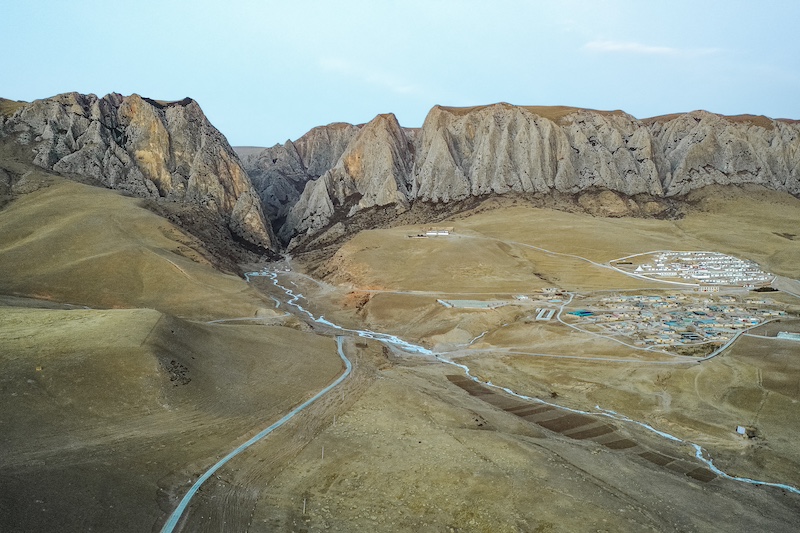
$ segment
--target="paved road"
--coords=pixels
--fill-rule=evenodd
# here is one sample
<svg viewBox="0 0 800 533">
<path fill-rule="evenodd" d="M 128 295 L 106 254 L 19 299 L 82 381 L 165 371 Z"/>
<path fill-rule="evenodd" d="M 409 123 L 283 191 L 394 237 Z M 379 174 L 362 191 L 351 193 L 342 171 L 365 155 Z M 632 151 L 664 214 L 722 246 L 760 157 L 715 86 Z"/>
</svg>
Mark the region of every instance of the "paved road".
<svg viewBox="0 0 800 533">
<path fill-rule="evenodd" d="M 772 283 L 772 286 L 777 289 L 793 296 L 800 298 L 800 281 L 789 278 L 781 276 L 776 276 Z"/>
<path fill-rule="evenodd" d="M 260 432 L 249 440 L 233 450 L 202 474 L 192 486 L 168 519 L 162 528 L 162 533 L 172 533 L 175 529 L 194 495 L 203 484 L 219 469 L 232 459 L 257 442 L 264 438 L 329 392 L 347 378 L 352 370 L 352 364 L 343 351 L 344 336 L 337 336 L 337 347 L 338 353 L 345 365 L 345 370 L 337 379 L 314 396 L 291 411 L 282 418 Z"/>
</svg>

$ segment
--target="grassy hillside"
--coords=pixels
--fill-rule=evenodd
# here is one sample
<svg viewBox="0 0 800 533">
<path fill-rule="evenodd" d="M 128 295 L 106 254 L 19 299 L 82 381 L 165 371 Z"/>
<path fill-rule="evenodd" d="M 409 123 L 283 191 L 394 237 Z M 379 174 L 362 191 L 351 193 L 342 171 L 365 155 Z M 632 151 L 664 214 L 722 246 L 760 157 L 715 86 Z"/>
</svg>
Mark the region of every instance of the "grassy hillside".
<svg viewBox="0 0 800 533">
<path fill-rule="evenodd" d="M 268 323 L 285 323 L 296 328 L 298 323 L 275 312 L 273 306 L 240 278 L 218 272 L 207 262 L 202 244 L 139 205 L 140 201 L 110 191 L 36 174 L 23 193 L 0 211 L 0 400 L 0 531 L 143 531 L 155 526 L 185 489 L 184 484 L 215 461 L 219 452 L 230 450 L 332 381 L 343 370 L 333 340 L 288 327 L 270 327 L 254 322 L 242 325 L 207 323 L 213 319 L 260 316 Z"/>
<path fill-rule="evenodd" d="M 352 283 L 360 287 L 462 292 L 524 292 L 544 286 L 556 285 L 575 290 L 646 287 L 653 285 L 589 266 L 585 261 L 535 250 L 532 246 L 564 254 L 573 254 L 601 263 L 631 254 L 656 250 L 708 250 L 721 252 L 756 261 L 768 271 L 792 278 L 800 277 L 800 241 L 796 224 L 800 217 L 800 201 L 787 194 L 768 191 L 762 188 L 728 189 L 719 187 L 698 192 L 690 196 L 686 216 L 678 220 L 594 217 L 590 215 L 521 206 L 490 209 L 443 223 L 456 229 L 451 237 L 415 239 L 407 237 L 421 232 L 421 226 L 413 226 L 362 232 L 341 248 L 323 271 L 335 281 Z"/>
<path fill-rule="evenodd" d="M 193 318 L 221 318 L 231 316 L 252 316 L 263 306 L 270 306 L 240 278 L 219 273 L 205 258 L 207 254 L 201 243 L 165 220 L 140 206 L 141 200 L 126 197 L 112 191 L 51 177 L 44 187 L 21 196 L 0 212 L 0 271 L 10 273 L 0 278 L 0 293 L 13 294 L 96 307 L 113 308 L 146 307 Z"/>
</svg>

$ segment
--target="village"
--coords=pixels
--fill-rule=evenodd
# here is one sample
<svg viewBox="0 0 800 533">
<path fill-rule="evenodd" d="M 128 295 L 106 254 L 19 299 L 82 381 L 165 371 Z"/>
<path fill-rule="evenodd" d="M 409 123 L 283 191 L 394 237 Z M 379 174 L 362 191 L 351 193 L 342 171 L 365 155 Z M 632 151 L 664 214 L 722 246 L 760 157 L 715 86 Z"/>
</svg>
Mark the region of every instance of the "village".
<svg viewBox="0 0 800 533">
<path fill-rule="evenodd" d="M 768 299 L 757 299 L 743 300 L 734 296 L 701 297 L 688 293 L 677 293 L 665 295 L 614 295 L 600 298 L 590 309 L 580 309 L 566 313 L 577 319 L 576 325 L 594 326 L 604 333 L 629 337 L 639 346 L 658 345 L 688 345 L 729 341 L 738 332 L 758 325 L 768 320 L 786 316 L 786 312 L 775 308 L 775 302 Z"/>
<path fill-rule="evenodd" d="M 753 295 L 750 291 L 774 290 L 767 286 L 775 277 L 760 268 L 756 263 L 717 252 L 693 251 L 661 251 L 638 254 L 611 261 L 610 266 L 633 276 L 658 279 L 662 281 L 682 279 L 695 283 L 676 283 L 687 287 L 668 294 L 615 294 L 608 296 L 583 298 L 555 287 L 543 288 L 535 293 L 514 295 L 513 300 L 480 300 L 436 299 L 444 308 L 489 311 L 510 305 L 533 307 L 533 312 L 528 319 L 537 322 L 559 321 L 595 334 L 629 338 L 635 346 L 685 347 L 701 345 L 721 345 L 731 340 L 739 333 L 764 323 L 787 315 L 774 300 Z M 413 237 L 420 238 L 450 236 L 454 228 L 429 227 Z"/>
<path fill-rule="evenodd" d="M 771 281 L 773 276 L 761 270 L 756 263 L 717 252 L 695 251 L 684 252 L 674 251 L 664 251 L 637 255 L 613 261 L 611 265 L 643 277 L 657 278 L 662 279 L 667 278 L 688 280 L 699 284 L 740 286 L 748 288 Z M 643 262 L 634 267 L 634 258 L 645 258 L 649 256 L 654 256 L 651 262 Z"/>
</svg>

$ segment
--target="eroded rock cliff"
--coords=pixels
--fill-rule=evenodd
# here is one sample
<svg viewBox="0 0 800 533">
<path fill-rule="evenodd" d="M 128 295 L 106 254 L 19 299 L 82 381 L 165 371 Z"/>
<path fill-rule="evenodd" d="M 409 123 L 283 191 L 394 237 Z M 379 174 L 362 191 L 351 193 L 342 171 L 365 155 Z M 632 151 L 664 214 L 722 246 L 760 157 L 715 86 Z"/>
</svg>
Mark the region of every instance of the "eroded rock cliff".
<svg viewBox="0 0 800 533">
<path fill-rule="evenodd" d="M 275 240 L 263 213 L 261 202 L 239 160 L 223 135 L 211 125 L 196 102 L 188 98 L 177 102 L 161 102 L 134 95 L 126 97 L 113 93 L 103 97 L 69 93 L 20 105 L 0 115 L 0 142 L 21 147 L 18 153 L 27 154 L 33 164 L 66 175 L 92 179 L 106 186 L 146 198 L 159 198 L 199 206 L 221 218 L 235 237 L 262 249 L 275 249 Z"/>
<path fill-rule="evenodd" d="M 414 148 L 392 113 L 378 116 L 360 130 L 333 167 L 316 180 L 308 182 L 297 203 L 293 206 L 279 235 L 286 240 L 299 231 L 313 233 L 329 223 L 338 210 L 348 216 L 368 207 L 391 205 L 400 210 L 407 209 L 411 192 L 409 180 L 412 168 Z"/>
<path fill-rule="evenodd" d="M 729 185 L 756 183 L 777 191 L 784 191 L 796 195 L 800 194 L 800 125 L 797 121 L 777 120 L 748 115 L 729 117 L 717 115 L 703 111 L 695 111 L 690 113 L 644 120 L 649 126 L 659 160 L 659 174 L 664 184 L 665 194 L 669 196 L 684 195 L 693 190 L 712 184 Z"/>
<path fill-rule="evenodd" d="M 627 195 L 646 193 L 657 195 L 662 193 L 646 128 L 632 117 L 621 112 L 603 113 L 576 109 L 555 121 L 547 115 L 555 118 L 548 108 L 529 108 L 498 104 L 490 106 L 468 109 L 436 107 L 430 112 L 423 126 L 413 178 L 415 198 L 433 202 L 456 200 L 489 194 L 548 192 L 552 190 L 575 193 L 594 187 L 611 189 Z"/>
<path fill-rule="evenodd" d="M 310 235 L 362 210 L 381 206 L 401 212 L 416 202 L 439 204 L 492 195 L 518 194 L 572 196 L 576 207 L 602 216 L 663 215 L 665 198 L 678 198 L 707 185 L 758 184 L 779 191 L 800 194 L 800 123 L 752 116 L 725 117 L 703 111 L 639 120 L 621 111 L 597 111 L 566 107 L 525 107 L 497 104 L 470 108 L 433 107 L 420 130 L 401 129 L 392 115 L 380 115 L 355 135 L 334 164 L 329 157 L 319 180 L 310 177 L 303 191 L 291 207 L 279 231 L 282 241 L 301 234 Z M 325 147 L 324 139 L 318 138 L 314 149 L 332 155 L 339 151 Z M 292 148 L 288 144 L 271 150 Z"/>
<path fill-rule="evenodd" d="M 307 182 L 317 179 L 335 165 L 351 141 L 358 133 L 360 127 L 342 123 L 335 123 L 330 125 L 314 128 L 295 142 L 290 141 L 260 150 L 244 149 L 236 149 L 247 172 L 264 206 L 270 220 L 276 228 L 283 226 L 290 209 L 296 204 Z"/>
</svg>

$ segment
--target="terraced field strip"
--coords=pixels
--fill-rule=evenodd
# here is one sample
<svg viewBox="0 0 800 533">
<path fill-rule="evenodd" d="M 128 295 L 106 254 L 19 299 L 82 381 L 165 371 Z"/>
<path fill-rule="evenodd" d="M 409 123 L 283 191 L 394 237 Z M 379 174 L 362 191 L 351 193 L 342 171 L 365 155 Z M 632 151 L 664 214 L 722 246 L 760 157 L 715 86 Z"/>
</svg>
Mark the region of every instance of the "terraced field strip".
<svg viewBox="0 0 800 533">
<path fill-rule="evenodd" d="M 704 466 L 672 456 L 663 450 L 655 450 L 620 433 L 619 428 L 609 423 L 606 418 L 587 414 L 574 412 L 545 403 L 535 404 L 493 390 L 463 375 L 446 375 L 448 380 L 471 395 L 491 405 L 550 431 L 575 440 L 590 440 L 611 450 L 631 454 L 672 472 L 679 473 L 699 482 L 708 483 L 719 476 Z"/>
</svg>

